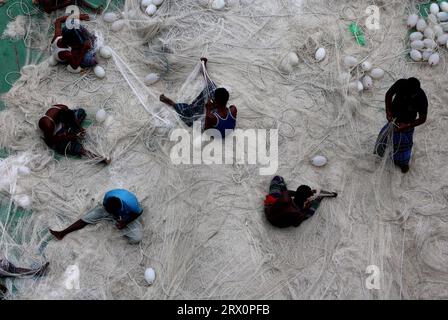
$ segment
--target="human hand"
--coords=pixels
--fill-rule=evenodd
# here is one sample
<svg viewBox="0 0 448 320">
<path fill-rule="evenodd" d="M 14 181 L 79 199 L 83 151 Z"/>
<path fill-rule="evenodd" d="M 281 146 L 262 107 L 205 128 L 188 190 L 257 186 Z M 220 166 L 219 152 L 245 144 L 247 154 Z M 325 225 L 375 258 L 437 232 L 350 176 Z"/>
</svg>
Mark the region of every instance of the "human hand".
<svg viewBox="0 0 448 320">
<path fill-rule="evenodd" d="M 393 116 L 389 113 L 387 113 L 386 116 L 388 122 L 392 122 L 393 120 Z"/>
<path fill-rule="evenodd" d="M 405 131 L 406 130 L 410 128 L 411 127 L 407 124 L 401 123 L 397 123 L 396 131 L 399 132 Z"/>
<path fill-rule="evenodd" d="M 80 20 L 89 21 L 90 19 L 90 15 L 88 14 L 81 14 L 79 17 Z"/>
<path fill-rule="evenodd" d="M 82 127 L 77 135 L 79 138 L 85 138 L 86 134 L 86 130 L 83 128 Z"/>
<path fill-rule="evenodd" d="M 206 105 L 207 110 L 208 109 L 212 109 L 213 105 L 214 105 L 213 100 L 209 99 Z"/>
<path fill-rule="evenodd" d="M 124 228 L 125 226 L 126 228 L 126 223 L 125 221 L 120 219 L 116 224 L 116 227 L 120 230 Z"/>
</svg>

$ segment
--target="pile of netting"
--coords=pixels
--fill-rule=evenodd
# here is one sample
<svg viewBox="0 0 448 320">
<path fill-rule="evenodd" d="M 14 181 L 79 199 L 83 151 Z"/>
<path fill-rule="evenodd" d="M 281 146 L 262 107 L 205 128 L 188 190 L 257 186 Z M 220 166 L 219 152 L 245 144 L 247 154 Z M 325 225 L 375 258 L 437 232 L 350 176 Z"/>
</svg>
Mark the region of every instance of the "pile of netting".
<svg viewBox="0 0 448 320">
<path fill-rule="evenodd" d="M 99 60 L 106 73 L 105 79 L 97 79 L 92 71 L 80 75 L 68 73 L 64 66 L 50 67 L 46 61 L 24 67 L 20 78 L 3 98 L 8 109 L 0 113 L 0 145 L 18 154 L 32 151 L 31 171 L 22 187 L 30 196 L 32 214 L 13 228 L 2 219 L 0 251 L 15 263 L 27 266 L 49 260 L 50 268 L 47 277 L 8 280 L 9 298 L 106 299 L 326 299 L 448 298 L 448 271 L 447 168 L 445 161 L 448 123 L 443 107 L 447 100 L 445 53 L 438 68 L 433 69 L 410 61 L 407 55 L 406 17 L 415 4 L 410 1 L 358 1 L 348 4 L 344 1 L 228 0 L 224 10 L 216 11 L 196 0 L 165 0 L 153 18 L 146 15 L 137 0 L 130 0 L 121 8 L 108 6 L 107 11 L 117 11 L 126 22 L 122 31 L 113 32 L 99 15 L 84 24 L 90 30 L 94 30 L 113 51 L 112 60 Z M 180 102 L 190 102 L 202 89 L 204 82 L 198 63 L 201 56 L 209 58 L 208 73 L 215 82 L 230 89 L 231 103 L 238 107 L 237 127 L 241 129 L 279 129 L 279 171 L 292 190 L 301 184 L 339 192 L 338 199 L 324 201 L 316 214 L 299 227 L 282 230 L 271 227 L 264 218 L 263 201 L 272 176 L 260 176 L 258 165 L 174 165 L 169 156 L 174 143 L 168 138 L 172 129 L 184 126 L 172 109 L 157 100 L 161 92 Z M 397 79 L 411 76 L 419 77 L 430 101 L 428 123 L 416 129 L 411 171 L 404 176 L 387 158 L 380 159 L 372 153 L 378 133 L 385 123 L 384 93 Z M 126 188 L 135 193 L 143 205 L 144 237 L 140 245 L 130 246 L 111 223 L 90 226 L 59 241 L 50 238 L 48 228 L 61 229 L 78 219 L 102 199 L 105 192 L 113 188 Z M 87 130 L 86 148 L 99 155 L 112 157 L 112 165 L 104 167 L 91 160 L 55 156 L 42 141 L 37 121 L 54 102 L 84 108 L 93 123 Z M 339 75 L 347 71 L 342 59 L 348 55 L 370 61 L 386 71 L 384 78 L 376 83 L 372 90 L 353 93 Z M 372 3 L 379 7 L 381 29 L 365 31 L 366 45 L 361 47 L 347 29 L 350 22 L 365 23 L 365 9 Z M 24 36 L 31 44 L 49 46 L 55 14 L 39 20 L 29 16 L 30 31 Z M 379 268 L 380 290 L 368 289 L 366 268 L 373 265 Z M 79 272 L 79 289 L 65 286 L 67 274 L 75 265 Z M 291 51 L 298 55 L 298 65 L 286 71 L 280 66 Z M 309 160 L 319 153 L 330 160 L 324 168 L 314 168 Z M 150 266 L 156 270 L 156 282 L 149 287 L 144 280 L 144 270 Z M 158 73 L 161 79 L 150 87 L 142 81 L 148 73 Z M 101 108 L 108 112 L 105 123 L 95 123 L 95 112 Z M 328 52 L 323 62 L 317 62 L 313 56 L 320 46 Z M 16 205 L 10 201 L 6 214 L 14 217 Z M 359 70 L 355 66 L 351 71 L 354 78 Z"/>
</svg>

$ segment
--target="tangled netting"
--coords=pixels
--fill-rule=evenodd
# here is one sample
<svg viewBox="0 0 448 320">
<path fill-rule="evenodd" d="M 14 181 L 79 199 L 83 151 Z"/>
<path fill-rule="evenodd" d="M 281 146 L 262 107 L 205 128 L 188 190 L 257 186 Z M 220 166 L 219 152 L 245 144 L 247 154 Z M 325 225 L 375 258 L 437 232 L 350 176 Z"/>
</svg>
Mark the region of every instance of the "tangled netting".
<svg viewBox="0 0 448 320">
<path fill-rule="evenodd" d="M 3 97 L 8 109 L 0 113 L 0 145 L 20 154 L 32 150 L 31 175 L 21 178 L 21 187 L 32 197 L 32 215 L 21 221 L 12 233 L 9 225 L 2 224 L 0 249 L 13 263 L 28 266 L 50 260 L 50 272 L 45 278 L 7 280 L 9 298 L 108 299 L 128 298 L 133 299 L 333 299 L 448 298 L 448 220 L 446 216 L 448 196 L 448 169 L 444 159 L 448 146 L 446 103 L 446 51 L 437 69 L 411 62 L 408 58 L 406 19 L 415 6 L 415 2 L 402 0 L 377 1 L 295 0 L 229 0 L 224 10 L 217 11 L 201 5 L 195 0 L 165 0 L 154 17 L 147 17 L 136 0 L 128 0 L 122 9 L 108 6 L 108 11 L 121 12 L 126 25 L 120 32 L 112 32 L 102 18 L 93 16 L 86 26 L 96 31 L 113 51 L 112 59 L 99 61 L 106 71 L 106 79 L 97 79 L 92 71 L 79 75 L 69 74 L 63 66 L 49 67 L 47 62 L 25 66 L 11 91 Z M 209 57 L 208 72 L 214 81 L 231 89 L 231 103 L 238 107 L 238 128 L 279 129 L 279 171 L 293 190 L 300 184 L 340 192 L 337 199 L 323 202 L 316 215 L 297 228 L 281 230 L 271 227 L 264 218 L 262 202 L 272 176 L 260 176 L 258 165 L 173 165 L 170 159 L 169 131 L 182 125 L 172 110 L 157 100 L 161 92 L 181 102 L 190 101 L 199 93 L 203 84 L 197 68 L 200 56 Z M 418 76 L 430 100 L 429 118 L 426 124 L 416 129 L 411 171 L 404 176 L 387 158 L 381 160 L 372 153 L 379 130 L 385 123 L 384 94 L 398 78 Z M 104 124 L 94 122 L 88 129 L 86 148 L 100 155 L 112 157 L 112 164 L 105 168 L 93 160 L 51 157 L 51 153 L 40 138 L 37 121 L 52 103 L 64 103 L 72 108 L 83 106 L 92 120 L 100 107 L 110 115 Z M 59 229 L 71 223 L 102 199 L 104 192 L 115 187 L 127 188 L 136 193 L 144 208 L 144 238 L 140 245 L 130 246 L 114 227 L 106 223 L 89 227 L 68 236 L 62 241 L 48 240 L 47 227 Z M 387 71 L 384 78 L 375 82 L 373 89 L 359 94 L 350 92 L 347 83 L 339 83 L 340 74 L 347 71 L 341 62 L 346 55 L 356 56 L 359 61 L 368 60 Z M 29 47 L 42 46 L 48 48 L 54 16 L 36 19 L 30 13 L 26 37 Z M 359 46 L 347 29 L 352 21 L 364 24 L 366 7 L 373 4 L 380 8 L 380 30 L 365 30 L 366 46 Z M 366 268 L 373 265 L 379 268 L 380 290 L 368 289 Z M 64 284 L 67 268 L 79 268 L 79 289 L 69 290 Z M 296 52 L 300 63 L 287 73 L 278 66 L 289 52 Z M 310 158 L 319 153 L 330 160 L 325 167 L 317 169 L 310 164 Z M 156 270 L 156 281 L 151 287 L 144 282 L 144 271 L 149 265 Z M 147 73 L 159 73 L 160 81 L 150 87 L 142 82 Z M 316 62 L 313 55 L 318 47 L 325 47 L 327 55 L 324 61 Z M 9 214 L 16 215 L 11 203 Z M 354 78 L 359 68 L 351 69 Z"/>
</svg>

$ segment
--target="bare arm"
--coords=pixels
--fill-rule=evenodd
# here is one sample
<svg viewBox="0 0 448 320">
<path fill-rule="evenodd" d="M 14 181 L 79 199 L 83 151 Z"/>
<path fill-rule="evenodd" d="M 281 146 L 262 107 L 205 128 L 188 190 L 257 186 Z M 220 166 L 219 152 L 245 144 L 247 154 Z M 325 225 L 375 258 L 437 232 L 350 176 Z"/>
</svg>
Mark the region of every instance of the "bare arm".
<svg viewBox="0 0 448 320">
<path fill-rule="evenodd" d="M 209 100 L 206 105 L 206 115 L 204 129 L 205 130 L 215 127 L 217 123 L 217 121 L 216 117 L 212 112 L 213 105 L 213 101 L 211 100 Z"/>
<path fill-rule="evenodd" d="M 386 115 L 388 122 L 391 122 L 393 120 L 392 109 L 391 111 L 393 98 L 396 93 L 396 87 L 394 84 L 387 92 L 386 94 L 385 101 Z"/>
</svg>

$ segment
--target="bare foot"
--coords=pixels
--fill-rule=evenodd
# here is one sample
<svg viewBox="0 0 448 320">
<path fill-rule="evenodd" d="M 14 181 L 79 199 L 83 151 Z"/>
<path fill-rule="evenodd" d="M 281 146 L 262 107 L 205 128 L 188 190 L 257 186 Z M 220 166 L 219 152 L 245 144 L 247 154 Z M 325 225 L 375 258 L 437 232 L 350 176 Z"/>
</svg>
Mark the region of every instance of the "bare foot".
<svg viewBox="0 0 448 320">
<path fill-rule="evenodd" d="M 54 231 L 50 229 L 49 232 L 58 240 L 62 240 L 63 238 L 63 236 L 61 232 L 55 231 Z"/>
<path fill-rule="evenodd" d="M 167 99 L 168 100 L 166 96 L 163 94 L 161 94 L 160 97 L 159 96 L 161 102 L 166 103 L 167 103 Z"/>
<path fill-rule="evenodd" d="M 49 262 L 48 262 L 44 264 L 35 275 L 39 277 L 45 275 L 46 272 L 48 268 L 49 264 Z"/>
</svg>

